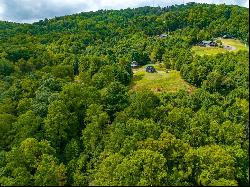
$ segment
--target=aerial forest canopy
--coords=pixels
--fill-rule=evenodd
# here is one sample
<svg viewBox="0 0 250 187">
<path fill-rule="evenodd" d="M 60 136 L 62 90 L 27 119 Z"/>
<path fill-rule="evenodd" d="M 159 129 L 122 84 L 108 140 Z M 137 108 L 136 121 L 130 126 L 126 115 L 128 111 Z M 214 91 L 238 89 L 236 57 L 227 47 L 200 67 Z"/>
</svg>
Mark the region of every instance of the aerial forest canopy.
<svg viewBox="0 0 250 187">
<path fill-rule="evenodd" d="M 248 46 L 249 42 L 249 13 L 247 8 L 237 6 L 189 3 L 185 5 L 177 5 L 163 8 L 157 7 L 147 7 L 119 10 L 101 10 L 42 20 L 32 24 L 22 24 L 0 21 L 0 185 L 151 185 L 170 186 L 187 185 L 196 186 L 219 185 L 223 186 L 240 185 L 249 185 L 249 54 L 247 50 L 243 50 L 200 56 L 192 52 L 191 47 L 204 40 L 212 40 L 228 34 Z M 163 64 L 163 68 L 179 72 L 182 80 L 196 88 L 191 91 L 182 89 L 157 93 L 151 90 L 132 90 L 134 75 L 131 64 L 134 60 L 141 66 L 149 64 Z M 160 37 L 165 32 L 166 37 Z"/>
</svg>

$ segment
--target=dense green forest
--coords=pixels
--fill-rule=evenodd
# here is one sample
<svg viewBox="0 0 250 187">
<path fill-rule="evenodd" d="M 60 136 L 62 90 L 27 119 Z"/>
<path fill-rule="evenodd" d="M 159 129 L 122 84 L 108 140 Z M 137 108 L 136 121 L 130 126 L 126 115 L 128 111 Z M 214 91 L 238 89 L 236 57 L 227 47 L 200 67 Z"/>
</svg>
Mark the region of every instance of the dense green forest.
<svg viewBox="0 0 250 187">
<path fill-rule="evenodd" d="M 198 56 L 191 52 L 191 47 L 201 40 L 209 40 L 227 34 L 231 35 L 248 45 L 249 41 L 249 13 L 247 8 L 237 6 L 189 3 L 185 5 L 177 5 L 163 8 L 159 7 L 147 7 L 119 10 L 101 10 L 42 20 L 32 24 L 20 24 L 0 21 L 0 185 L 152 185 L 168 186 L 187 185 L 191 186 L 224 185 L 249 185 L 249 51 L 228 52 L 223 54 Z M 179 71 L 183 79 L 197 88 L 192 92 L 182 90 L 157 94 L 149 90 L 131 91 L 130 85 L 134 75 L 130 65 L 133 60 L 142 65 L 162 62 L 166 68 Z M 78 67 L 79 75 L 74 75 L 74 66 Z M 164 38 L 157 37 L 163 33 L 169 34 Z"/>
</svg>

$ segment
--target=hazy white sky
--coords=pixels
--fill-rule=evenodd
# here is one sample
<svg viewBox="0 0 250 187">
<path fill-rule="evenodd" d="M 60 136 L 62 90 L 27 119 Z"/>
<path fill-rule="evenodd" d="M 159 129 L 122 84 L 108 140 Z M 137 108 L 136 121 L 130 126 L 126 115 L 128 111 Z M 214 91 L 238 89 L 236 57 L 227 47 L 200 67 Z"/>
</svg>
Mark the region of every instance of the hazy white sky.
<svg viewBox="0 0 250 187">
<path fill-rule="evenodd" d="M 41 19 L 48 18 L 52 18 L 56 16 L 60 16 L 87 11 L 95 11 L 101 9 L 118 9 L 139 7 L 148 5 L 151 6 L 166 6 L 190 2 L 208 3 L 223 4 L 231 4 L 243 6 L 249 8 L 249 0 L 190 0 L 192 1 L 184 0 L 123 0 L 0 0 L 0 20 L 12 21 L 19 22 L 26 22 L 30 23 Z"/>
</svg>

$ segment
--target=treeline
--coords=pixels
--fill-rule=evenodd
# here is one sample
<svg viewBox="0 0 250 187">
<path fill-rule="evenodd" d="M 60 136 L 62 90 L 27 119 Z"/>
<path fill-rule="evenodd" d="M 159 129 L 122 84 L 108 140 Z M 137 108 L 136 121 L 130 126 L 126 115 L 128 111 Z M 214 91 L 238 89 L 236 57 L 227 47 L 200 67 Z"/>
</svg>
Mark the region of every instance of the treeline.
<svg viewBox="0 0 250 187">
<path fill-rule="evenodd" d="M 249 177 L 249 54 L 245 51 L 234 52 L 202 57 L 192 54 L 191 47 L 195 42 L 229 34 L 248 43 L 249 26 L 248 21 L 248 9 L 235 6 L 199 4 L 189 3 L 185 5 L 178 5 L 165 8 L 153 7 L 144 7 L 135 9 L 115 10 L 102 10 L 95 12 L 83 13 L 41 21 L 30 25 L 0 22 L 0 167 L 0 185 L 160 185 L 164 186 L 191 185 L 249 185 Z M 164 93 L 157 95 L 150 91 L 132 92 L 129 88 L 133 75 L 130 64 L 134 59 L 141 64 L 163 62 L 166 68 L 179 70 L 186 81 L 198 88 L 192 93 L 183 90 L 173 93 Z M 73 64 L 79 64 L 79 76 L 73 75 Z M 163 39 L 156 35 L 167 32 L 169 36 Z"/>
</svg>

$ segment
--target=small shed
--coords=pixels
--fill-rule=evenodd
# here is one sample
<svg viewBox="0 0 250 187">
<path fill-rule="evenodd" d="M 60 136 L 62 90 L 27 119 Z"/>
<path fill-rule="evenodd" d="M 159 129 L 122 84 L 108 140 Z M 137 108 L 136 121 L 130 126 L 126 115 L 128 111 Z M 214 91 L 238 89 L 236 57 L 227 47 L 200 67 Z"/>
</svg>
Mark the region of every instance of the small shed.
<svg viewBox="0 0 250 187">
<path fill-rule="evenodd" d="M 146 72 L 151 73 L 157 72 L 156 71 L 153 65 L 149 65 L 147 66 L 146 67 Z"/>
<path fill-rule="evenodd" d="M 163 38 L 165 38 L 169 35 L 165 34 L 162 34 L 158 37 Z"/>
<path fill-rule="evenodd" d="M 230 35 L 228 34 L 226 34 L 222 36 L 222 38 L 227 39 L 232 39 L 234 38 Z"/>
<path fill-rule="evenodd" d="M 139 67 L 139 66 L 138 62 L 134 61 L 131 63 L 131 68 L 135 68 Z"/>
</svg>

